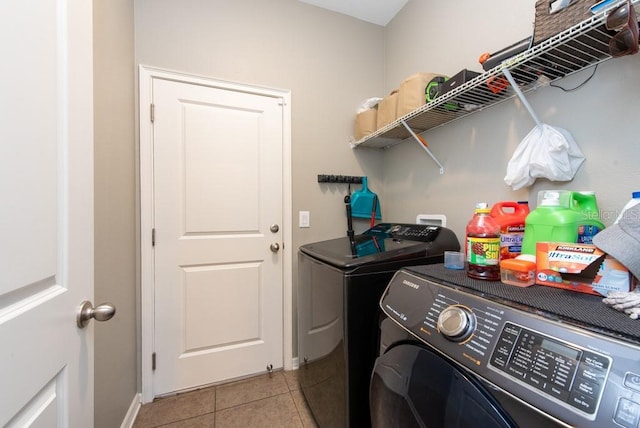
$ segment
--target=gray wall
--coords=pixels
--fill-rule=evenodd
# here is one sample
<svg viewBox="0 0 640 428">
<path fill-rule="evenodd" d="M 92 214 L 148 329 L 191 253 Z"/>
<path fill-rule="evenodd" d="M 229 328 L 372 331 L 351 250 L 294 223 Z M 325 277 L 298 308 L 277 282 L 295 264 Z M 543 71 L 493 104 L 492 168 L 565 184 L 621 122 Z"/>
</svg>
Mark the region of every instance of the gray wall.
<svg viewBox="0 0 640 428">
<path fill-rule="evenodd" d="M 512 100 L 423 134 L 434 154 L 445 166 L 444 174 L 440 175 L 437 166 L 415 142 L 408 141 L 386 151 L 383 156 L 384 200 L 389 217 L 401 221 L 412 221 L 418 213 L 444 213 L 449 225 L 463 241 L 466 224 L 471 217 L 476 202 L 494 203 L 505 200 L 529 200 L 531 208 L 535 207 L 538 190 L 554 188 L 576 190 L 592 190 L 596 192 L 605 225 L 611 224 L 634 190 L 640 190 L 640 171 L 636 164 L 640 154 L 640 122 L 637 115 L 638 97 L 640 93 L 640 54 L 611 60 L 599 66 L 593 79 L 580 89 L 569 93 L 553 87 L 542 88 L 525 95 L 543 122 L 569 130 L 587 158 L 571 182 L 553 182 L 539 179 L 531 188 L 514 191 L 503 182 L 507 164 L 518 144 L 534 126 L 534 122 L 518 100 Z M 465 68 L 482 72 L 477 59 L 482 52 L 495 52 L 530 35 L 534 18 L 534 0 L 521 1 L 515 7 L 512 0 L 460 0 L 453 5 L 445 0 L 411 0 L 386 28 L 385 74 L 387 90 L 394 88 L 405 77 L 419 71 L 430 71 L 452 75 Z M 589 77 L 593 68 L 556 82 L 567 88 L 575 87 Z"/>
<path fill-rule="evenodd" d="M 117 309 L 115 317 L 107 323 L 94 323 L 95 334 L 95 428 L 111 428 L 120 426 L 138 390 L 136 267 L 136 227 L 135 122 L 133 6 L 133 0 L 94 0 L 94 80 L 95 220 L 95 304 L 107 301 L 114 303 Z"/>
</svg>

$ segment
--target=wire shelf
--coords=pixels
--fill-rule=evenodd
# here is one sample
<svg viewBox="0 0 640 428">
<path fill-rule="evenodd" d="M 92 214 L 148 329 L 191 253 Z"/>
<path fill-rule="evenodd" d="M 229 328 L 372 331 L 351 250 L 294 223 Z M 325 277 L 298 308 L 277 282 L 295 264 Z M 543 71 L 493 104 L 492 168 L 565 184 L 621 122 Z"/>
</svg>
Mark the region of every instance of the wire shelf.
<svg viewBox="0 0 640 428">
<path fill-rule="evenodd" d="M 606 11 L 603 11 L 509 59 L 458 87 L 398 119 L 373 133 L 353 143 L 352 148 L 363 147 L 385 149 L 400 143 L 416 134 L 447 124 L 515 97 L 515 93 L 504 76 L 503 69 L 508 69 L 524 94 L 525 93 L 610 59 L 608 44 L 614 32 L 605 28 Z"/>
</svg>

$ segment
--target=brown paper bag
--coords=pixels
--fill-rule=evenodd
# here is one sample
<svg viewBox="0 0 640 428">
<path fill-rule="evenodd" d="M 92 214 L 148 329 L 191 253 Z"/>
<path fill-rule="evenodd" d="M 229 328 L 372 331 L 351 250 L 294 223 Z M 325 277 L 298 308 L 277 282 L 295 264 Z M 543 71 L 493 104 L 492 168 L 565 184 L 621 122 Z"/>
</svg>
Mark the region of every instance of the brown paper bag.
<svg viewBox="0 0 640 428">
<path fill-rule="evenodd" d="M 397 111 L 398 91 L 394 90 L 391 94 L 386 97 L 378 104 L 377 121 L 377 130 L 392 122 L 396 120 L 397 116 Z"/>
<path fill-rule="evenodd" d="M 374 132 L 377 130 L 377 108 L 370 108 L 356 115 L 354 131 L 354 137 L 356 141 L 357 141 Z"/>
<path fill-rule="evenodd" d="M 433 78 L 442 75 L 433 73 L 422 72 L 411 75 L 402 81 L 398 92 L 397 117 L 401 117 L 424 105 L 426 102 L 425 90 L 427 85 Z"/>
</svg>

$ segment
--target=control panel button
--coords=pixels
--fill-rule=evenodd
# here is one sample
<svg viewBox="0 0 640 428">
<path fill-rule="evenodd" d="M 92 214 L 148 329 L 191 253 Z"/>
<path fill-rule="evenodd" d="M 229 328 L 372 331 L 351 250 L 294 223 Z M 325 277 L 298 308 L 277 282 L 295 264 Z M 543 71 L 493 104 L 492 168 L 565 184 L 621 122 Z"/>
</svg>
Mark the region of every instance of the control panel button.
<svg viewBox="0 0 640 428">
<path fill-rule="evenodd" d="M 589 414 L 594 414 L 597 403 L 593 398 L 583 394 L 577 393 L 572 393 L 569 400 L 569 404 Z"/>
<path fill-rule="evenodd" d="M 614 416 L 614 421 L 618 424 L 624 427 L 629 428 L 636 428 L 640 419 L 640 404 L 636 403 L 625 398 L 620 398 L 617 405 Z"/>
<path fill-rule="evenodd" d="M 597 368 L 584 364 L 580 364 L 578 374 L 578 376 L 582 378 L 599 384 L 603 384 L 605 380 L 607 371 L 602 369 Z"/>
<path fill-rule="evenodd" d="M 587 365 L 592 367 L 603 371 L 607 371 L 609 367 L 610 363 L 609 359 L 607 357 L 603 356 L 593 353 L 589 352 L 585 352 L 583 360 L 583 364 Z"/>
<path fill-rule="evenodd" d="M 630 372 L 625 375 L 624 382 L 625 387 L 640 392 L 640 375 Z"/>
<path fill-rule="evenodd" d="M 573 388 L 578 392 L 586 396 L 597 399 L 600 393 L 601 385 L 597 383 L 594 383 L 578 378 Z"/>
</svg>

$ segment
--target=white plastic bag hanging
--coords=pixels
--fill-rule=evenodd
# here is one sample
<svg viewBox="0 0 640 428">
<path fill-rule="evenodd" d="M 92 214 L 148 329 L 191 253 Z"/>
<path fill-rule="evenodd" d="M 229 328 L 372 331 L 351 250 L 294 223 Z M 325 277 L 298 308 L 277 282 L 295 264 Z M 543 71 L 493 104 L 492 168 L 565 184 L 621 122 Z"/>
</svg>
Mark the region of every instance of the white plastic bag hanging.
<svg viewBox="0 0 640 428">
<path fill-rule="evenodd" d="M 361 103 L 358 108 L 356 112 L 358 114 L 363 112 L 376 106 L 379 102 L 383 100 L 383 98 L 375 97 L 366 100 Z"/>
<path fill-rule="evenodd" d="M 519 144 L 507 166 L 507 171 L 504 181 L 515 190 L 528 186 L 534 183 L 537 178 L 546 178 L 552 181 L 567 181 L 571 180 L 585 159 L 582 152 L 570 133 L 563 129 L 544 124 L 540 124 L 530 131 L 528 135 Z"/>
<path fill-rule="evenodd" d="M 568 181 L 572 179 L 585 158 L 582 152 L 572 136 L 567 130 L 542 123 L 526 99 L 513 78 L 508 68 L 504 68 L 503 73 L 537 125 L 519 144 L 507 166 L 507 173 L 504 179 L 505 183 L 515 190 L 532 185 L 537 178 L 546 178 L 552 181 Z"/>
</svg>

